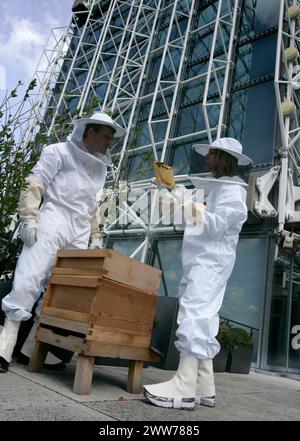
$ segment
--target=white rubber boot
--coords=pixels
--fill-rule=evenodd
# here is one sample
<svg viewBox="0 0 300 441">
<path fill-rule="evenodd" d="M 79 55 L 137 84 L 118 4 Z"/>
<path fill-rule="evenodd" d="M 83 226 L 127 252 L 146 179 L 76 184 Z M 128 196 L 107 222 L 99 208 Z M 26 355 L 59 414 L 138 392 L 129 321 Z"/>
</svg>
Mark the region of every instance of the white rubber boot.
<svg viewBox="0 0 300 441">
<path fill-rule="evenodd" d="M 199 404 L 210 407 L 215 407 L 215 386 L 214 379 L 213 364 L 212 359 L 207 359 L 205 360 L 199 360 L 197 380 L 196 394 L 196 398 L 195 400 L 196 404 Z"/>
<path fill-rule="evenodd" d="M 14 348 L 16 344 L 19 328 L 22 321 L 14 321 L 5 319 L 4 325 L 2 331 L 0 335 L 0 355 L 8 364 L 11 361 Z"/>
<path fill-rule="evenodd" d="M 35 337 L 38 325 L 38 324 L 37 320 L 33 325 L 24 343 L 20 352 L 24 355 L 30 359 L 35 345 L 36 340 Z M 61 363 L 61 360 L 52 354 L 53 353 L 48 352 L 46 357 L 45 364 L 51 365 L 55 365 L 56 364 Z"/>
<path fill-rule="evenodd" d="M 144 392 L 145 396 L 150 402 L 159 407 L 183 409 L 186 410 L 193 410 L 195 405 L 195 399 L 198 364 L 198 359 L 190 354 L 189 356 L 180 358 L 178 369 L 174 377 L 170 380 L 165 382 L 152 385 L 148 385 L 144 386 Z"/>
</svg>

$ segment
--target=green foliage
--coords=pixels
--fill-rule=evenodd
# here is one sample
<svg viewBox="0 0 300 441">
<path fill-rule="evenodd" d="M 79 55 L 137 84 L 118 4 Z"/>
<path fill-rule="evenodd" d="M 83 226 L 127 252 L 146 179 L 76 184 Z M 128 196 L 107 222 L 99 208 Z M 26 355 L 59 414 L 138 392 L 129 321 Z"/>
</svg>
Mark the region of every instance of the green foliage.
<svg viewBox="0 0 300 441">
<path fill-rule="evenodd" d="M 245 330 L 241 328 L 237 327 L 231 326 L 224 322 L 222 322 L 219 328 L 219 332 L 217 336 L 217 339 L 222 346 L 227 348 L 231 350 L 232 349 L 237 346 L 253 347 L 253 340 L 250 334 Z"/>
<path fill-rule="evenodd" d="M 0 277 L 11 277 L 15 267 L 17 258 L 21 248 L 21 242 L 16 233 L 18 228 L 19 220 L 17 214 L 19 196 L 21 189 L 25 188 L 25 179 L 36 162 L 40 153 L 35 146 L 45 143 L 47 138 L 41 134 L 44 128 L 41 125 L 39 133 L 36 134 L 33 140 L 24 145 L 17 142 L 20 126 L 26 119 L 26 112 L 21 113 L 29 93 L 35 86 L 36 82 L 32 81 L 29 85 L 23 98 L 16 105 L 15 100 L 18 96 L 18 88 L 23 84 L 19 81 L 18 85 L 3 100 L 0 104 L 0 205 L 1 209 L 0 216 Z"/>
</svg>

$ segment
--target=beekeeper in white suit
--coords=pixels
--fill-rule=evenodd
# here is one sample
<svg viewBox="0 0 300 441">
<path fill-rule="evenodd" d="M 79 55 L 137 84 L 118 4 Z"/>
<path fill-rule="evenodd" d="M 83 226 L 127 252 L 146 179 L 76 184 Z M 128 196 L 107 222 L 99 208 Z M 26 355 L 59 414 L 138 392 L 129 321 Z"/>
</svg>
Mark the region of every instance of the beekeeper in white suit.
<svg viewBox="0 0 300 441">
<path fill-rule="evenodd" d="M 157 384 L 144 386 L 144 393 L 148 400 L 157 406 L 193 410 L 196 403 L 212 407 L 215 405 L 215 390 L 212 360 L 219 351 L 220 346 L 216 338 L 219 327 L 219 318 L 218 313 L 222 304 L 227 282 L 232 272 L 236 257 L 236 248 L 242 226 L 247 218 L 246 195 L 245 182 L 236 175 L 237 165 L 251 165 L 251 159 L 242 154 L 242 145 L 234 138 L 221 138 L 208 145 L 195 145 L 195 150 L 205 157 L 206 166 L 213 176 L 202 179 L 201 186 L 209 188 L 205 206 L 196 202 L 192 202 L 195 211 L 201 217 L 203 229 L 199 235 L 199 216 L 197 229 L 191 222 L 186 224 L 182 249 L 182 261 L 184 273 L 179 288 L 179 300 L 178 325 L 176 347 L 180 354 L 180 360 L 177 372 L 171 380 Z M 175 206 L 179 203 L 174 199 Z M 172 193 L 169 197 L 172 202 Z"/>
<path fill-rule="evenodd" d="M 75 120 L 73 132 L 65 142 L 50 145 L 44 148 L 38 161 L 27 179 L 27 188 L 21 192 L 19 210 L 21 220 L 20 235 L 24 245 L 16 267 L 12 291 L 2 301 L 2 308 L 7 316 L 0 337 L 0 372 L 6 372 L 10 363 L 21 321 L 30 319 L 33 306 L 46 286 L 52 271 L 57 251 L 66 248 L 87 248 L 91 234 L 91 247 L 95 247 L 100 238 L 95 219 L 95 212 L 106 177 L 107 169 L 111 164 L 108 149 L 114 137 L 123 137 L 126 131 L 103 112 L 97 112 L 90 118 Z M 34 328 L 29 337 L 33 341 Z M 26 341 L 23 353 L 26 355 Z"/>
</svg>

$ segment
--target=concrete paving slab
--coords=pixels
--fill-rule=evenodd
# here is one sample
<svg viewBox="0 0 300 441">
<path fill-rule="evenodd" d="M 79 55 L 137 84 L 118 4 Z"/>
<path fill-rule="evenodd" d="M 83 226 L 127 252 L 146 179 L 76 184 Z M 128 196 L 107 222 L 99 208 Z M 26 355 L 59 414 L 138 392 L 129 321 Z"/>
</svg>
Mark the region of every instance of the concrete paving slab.
<svg viewBox="0 0 300 441">
<path fill-rule="evenodd" d="M 126 389 L 128 370 L 127 368 L 104 366 L 95 366 L 94 369 L 92 386 L 90 395 L 79 395 L 72 392 L 75 373 L 75 362 L 68 364 L 66 370 L 62 371 L 52 371 L 44 369 L 41 373 L 32 373 L 27 370 L 25 366 L 14 363 L 11 364 L 10 371 L 51 390 L 58 392 L 62 395 L 78 402 L 117 400 L 120 398 L 134 399 L 143 395 L 133 395 L 127 392 Z"/>
<path fill-rule="evenodd" d="M 12 372 L 9 372 L 4 374 L 0 374 L 0 421 L 114 421 L 114 418 L 102 413 L 98 410 L 94 410 L 67 398 L 60 394 L 27 379 Z"/>
<path fill-rule="evenodd" d="M 262 387 L 254 389 L 253 386 L 247 388 L 247 381 L 253 382 L 249 375 L 242 383 L 242 386 L 234 389 L 228 380 L 226 387 L 222 383 L 223 377 L 228 374 L 217 374 L 216 384 L 218 393 L 216 407 L 212 409 L 202 406 L 197 406 L 193 412 L 165 409 L 160 409 L 150 404 L 144 399 L 138 401 L 116 402 L 89 402 L 88 406 L 113 416 L 121 420 L 138 421 L 172 421 L 176 420 L 183 421 L 300 421 L 300 392 L 293 389 L 284 390 L 284 386 L 278 387 L 273 382 L 273 389 L 269 388 L 266 390 Z M 231 378 L 233 374 L 229 374 Z M 232 381 L 235 383 L 236 379 Z"/>
<path fill-rule="evenodd" d="M 56 372 L 44 370 L 40 373 L 29 373 L 25 367 L 12 362 L 9 373 L 0 375 L 0 420 L 38 420 L 143 421 L 300 421 L 300 381 L 276 376 L 271 376 L 252 372 L 248 375 L 221 373 L 215 375 L 217 394 L 217 406 L 213 409 L 199 406 L 192 412 L 170 409 L 158 408 L 148 403 L 142 394 L 133 395 L 126 392 L 126 388 L 128 369 L 124 367 L 106 366 L 95 366 L 91 395 L 77 395 L 72 392 L 75 370 L 74 359 L 67 367 L 66 371 Z M 157 383 L 169 379 L 174 375 L 174 371 L 166 371 L 152 367 L 144 368 L 142 384 L 148 384 Z"/>
</svg>

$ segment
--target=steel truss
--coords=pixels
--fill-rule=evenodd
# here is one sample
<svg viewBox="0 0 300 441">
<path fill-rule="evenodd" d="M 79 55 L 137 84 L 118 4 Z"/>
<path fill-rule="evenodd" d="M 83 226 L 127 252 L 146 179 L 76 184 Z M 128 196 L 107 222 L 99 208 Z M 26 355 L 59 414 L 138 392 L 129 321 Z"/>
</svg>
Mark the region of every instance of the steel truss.
<svg viewBox="0 0 300 441">
<path fill-rule="evenodd" d="M 225 106 L 227 102 L 228 85 L 232 64 L 232 57 L 234 45 L 236 38 L 236 23 L 239 6 L 239 1 L 235 0 L 233 10 L 230 7 L 224 8 L 225 1 L 219 1 L 215 23 L 212 43 L 204 93 L 203 104 L 204 117 L 207 131 L 208 141 L 212 143 L 212 132 L 216 131 L 216 138 L 221 137 L 224 128 Z M 210 114 L 216 112 L 218 115 L 218 125 L 212 127 Z M 218 99 L 209 100 L 210 91 L 211 87 L 217 89 Z M 216 56 L 216 41 L 221 42 L 221 46 L 223 50 L 223 56 Z M 229 33 L 229 45 L 226 45 L 226 40 Z"/>
<path fill-rule="evenodd" d="M 206 136 L 208 140 L 220 136 L 224 127 L 225 109 L 227 101 L 240 0 L 219 0 L 214 2 L 215 14 L 210 22 L 198 27 L 194 26 L 196 0 L 116 0 L 108 1 L 92 0 L 84 3 L 83 9 L 72 12 L 71 20 L 60 38 L 42 75 L 37 72 L 39 87 L 38 93 L 30 97 L 32 104 L 31 122 L 27 132 L 28 139 L 39 124 L 44 123 L 51 139 L 59 138 L 61 117 L 71 120 L 73 114 L 82 115 L 95 96 L 99 98 L 99 109 L 112 113 L 114 118 L 127 129 L 127 135 L 114 157 L 115 163 L 114 182 L 118 182 L 123 161 L 127 160 L 130 143 L 137 125 L 137 116 L 141 105 L 146 101 L 151 103 L 147 126 L 150 144 L 141 146 L 133 151 L 151 149 L 154 159 L 165 161 L 173 142 L 201 135 Z M 146 260 L 150 237 L 154 234 L 180 230 L 171 225 L 162 225 L 155 211 L 155 201 L 146 222 L 142 214 L 145 209 L 145 202 L 155 185 L 153 178 L 130 184 L 131 200 L 121 202 L 116 219 L 105 226 L 104 231 L 107 237 L 127 233 L 142 237 L 142 242 L 132 254 L 141 253 L 141 260 Z M 174 126 L 182 87 L 198 79 L 205 82 L 203 101 L 204 130 L 182 136 L 176 136 Z M 184 75 L 189 48 L 189 39 L 207 30 L 213 35 L 208 52 L 210 56 L 205 71 L 187 80 Z M 154 90 L 147 95 L 143 94 L 148 66 L 154 56 L 159 56 L 159 68 Z M 154 41 L 157 37 L 160 20 L 166 16 L 167 20 L 166 37 L 162 46 L 154 48 Z M 120 218 L 126 215 L 128 219 L 127 227 L 118 228 Z M 186 176 L 176 176 L 176 182 L 185 182 Z M 158 106 L 162 106 L 164 116 L 160 117 L 157 111 Z M 163 135 L 157 138 L 157 126 Z M 110 176 L 107 183 L 113 183 Z M 48 52 L 45 48 L 43 56 Z"/>
<path fill-rule="evenodd" d="M 22 107 L 21 112 L 28 109 L 27 119 L 28 123 L 20 126 L 20 140 L 25 144 L 33 138 L 35 134 L 39 131 L 41 126 L 45 123 L 44 119 L 46 111 L 51 102 L 55 101 L 55 96 L 54 89 L 61 75 L 62 66 L 72 38 L 72 33 L 69 26 L 65 27 L 53 28 L 50 33 L 38 63 L 35 73 L 34 78 L 37 84 L 35 88 L 29 93 L 27 102 L 25 103 L 26 109 Z"/>
<path fill-rule="evenodd" d="M 281 5 L 279 22 L 275 76 L 275 86 L 281 146 L 279 150 L 280 158 L 279 186 L 278 207 L 278 226 L 276 231 L 285 235 L 284 229 L 285 223 L 300 222 L 300 212 L 295 211 L 295 204 L 300 198 L 299 178 L 300 176 L 300 157 L 299 150 L 300 130 L 299 117 L 300 103 L 299 99 L 300 79 L 299 49 L 300 47 L 300 8 L 299 13 L 296 17 L 292 18 L 290 16 L 291 7 L 297 9 L 298 2 L 291 0 L 282 0 Z M 287 55 L 291 49 L 295 51 L 295 56 L 288 58 Z M 283 106 L 289 105 L 291 111 L 287 111 Z"/>
<path fill-rule="evenodd" d="M 28 103 L 31 109 L 30 113 L 28 118 L 30 122 L 26 126 L 21 138 L 25 143 L 32 138 L 35 133 L 40 130 L 41 125 L 45 126 L 45 132 L 54 139 L 60 139 L 59 133 L 56 133 L 57 126 L 61 126 L 61 121 L 56 124 L 56 119 L 58 115 L 63 115 L 65 121 L 72 118 L 73 113 L 70 109 L 70 97 L 80 97 L 82 92 L 82 86 L 78 85 L 77 77 L 80 72 L 89 70 L 90 66 L 87 56 L 90 52 L 97 44 L 98 38 L 95 34 L 93 28 L 96 23 L 104 29 L 107 16 L 106 11 L 102 11 L 100 4 L 97 0 L 91 0 L 80 10 L 72 13 L 67 27 L 54 28 L 51 32 L 43 51 L 34 75 L 34 77 L 37 81 L 37 87 L 29 95 Z M 92 41 L 84 44 L 84 37 L 88 34 L 93 36 Z M 99 11 L 97 19 L 93 19 L 91 15 L 97 7 Z M 80 59 L 87 63 L 84 69 L 79 68 Z M 86 23 L 81 27 L 82 20 Z M 70 87 L 73 80 L 74 86 Z"/>
<path fill-rule="evenodd" d="M 204 135 L 211 139 L 212 134 L 219 137 L 224 126 L 225 110 L 227 99 L 230 69 L 232 64 L 233 48 L 236 35 L 236 22 L 239 5 L 239 1 L 232 2 L 220 0 L 218 4 L 216 17 L 209 24 L 192 30 L 192 22 L 195 6 L 195 1 L 184 1 L 176 0 L 167 4 L 170 16 L 167 34 L 161 52 L 160 64 L 154 91 L 151 97 L 151 105 L 148 118 L 148 127 L 151 144 L 140 147 L 141 150 L 152 146 L 154 160 L 164 161 L 171 141 L 185 138 L 183 137 L 172 138 L 172 129 L 174 118 L 177 112 L 178 98 L 181 86 L 195 80 L 195 76 L 189 80 L 183 79 L 184 65 L 187 58 L 187 52 L 189 37 L 209 26 L 214 29 L 213 39 L 210 50 L 210 58 L 207 71 L 198 77 L 207 77 L 203 100 L 203 113 L 207 115 L 206 124 L 206 130 L 196 133 Z M 157 233 L 181 231 L 181 227 L 165 226 L 160 225 L 161 218 L 157 217 L 157 206 L 152 198 L 152 209 L 148 218 L 147 206 L 143 203 L 149 199 L 152 190 L 156 187 L 152 179 L 142 182 L 135 182 L 130 185 L 131 194 L 134 194 L 131 207 L 121 207 L 119 215 L 112 224 L 106 227 L 105 232 L 108 236 L 119 235 L 126 233 L 141 235 L 143 240 L 133 254 L 134 256 L 141 250 L 141 260 L 145 260 L 150 238 Z M 204 106 L 214 105 L 218 116 L 218 123 L 213 128 L 208 116 L 209 112 Z M 114 227 L 124 214 L 128 215 L 128 229 L 121 229 Z M 215 56 L 217 38 L 221 43 L 224 53 L 222 60 Z M 208 102 L 212 87 L 217 88 L 219 96 L 217 100 Z M 156 107 L 158 103 L 163 104 L 163 117 L 156 117 Z M 164 132 L 163 141 L 155 136 L 157 125 Z M 176 176 L 176 182 L 183 182 L 187 180 L 187 176 Z M 179 23 L 180 18 L 186 18 L 184 29 Z M 165 75 L 167 68 L 171 74 L 171 79 L 166 80 Z M 133 213 L 138 211 L 141 214 L 137 220 Z M 143 211 L 147 212 L 145 221 L 142 220 Z M 196 136 L 194 132 L 186 137 Z M 230 41 L 226 46 L 225 40 Z M 160 48 L 154 51 L 158 52 Z"/>
</svg>

